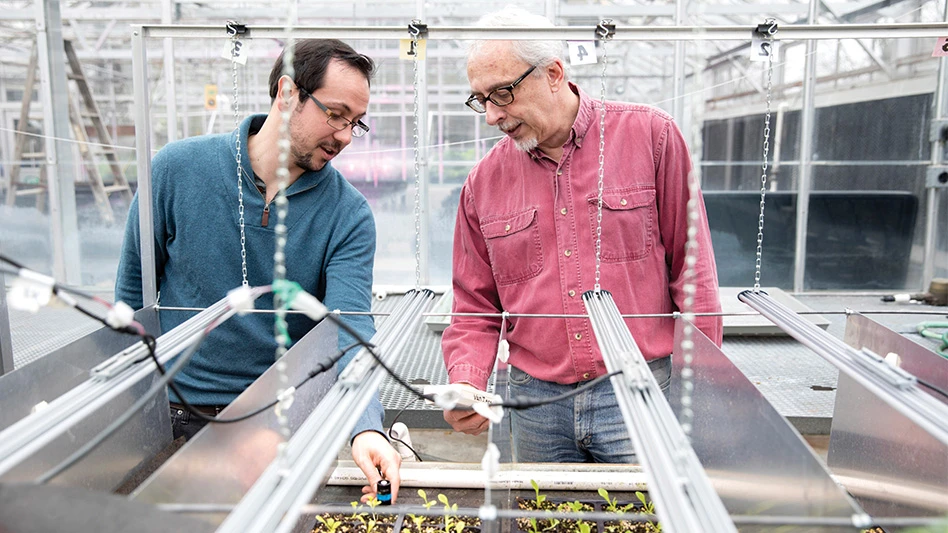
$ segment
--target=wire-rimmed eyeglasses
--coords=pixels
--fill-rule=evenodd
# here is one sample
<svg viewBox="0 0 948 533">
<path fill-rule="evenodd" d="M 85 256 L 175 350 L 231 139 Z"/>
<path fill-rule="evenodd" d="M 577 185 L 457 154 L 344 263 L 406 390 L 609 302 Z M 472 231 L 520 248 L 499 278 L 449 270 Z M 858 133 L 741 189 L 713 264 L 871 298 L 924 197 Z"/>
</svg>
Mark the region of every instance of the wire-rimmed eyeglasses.
<svg viewBox="0 0 948 533">
<path fill-rule="evenodd" d="M 335 130 L 341 131 L 351 126 L 352 130 L 353 137 L 362 137 L 369 131 L 369 127 L 361 120 L 351 121 L 329 109 L 310 93 L 302 89 L 299 90 L 304 93 L 327 115 L 327 119 L 326 123 Z"/>
<path fill-rule="evenodd" d="M 496 88 L 489 92 L 486 97 L 471 94 L 465 104 L 474 111 L 481 114 L 486 113 L 486 102 L 489 101 L 495 105 L 501 107 L 511 104 L 514 100 L 513 89 L 517 86 L 530 74 L 534 71 L 537 65 L 532 65 L 527 71 L 514 81 L 508 85 Z"/>
</svg>

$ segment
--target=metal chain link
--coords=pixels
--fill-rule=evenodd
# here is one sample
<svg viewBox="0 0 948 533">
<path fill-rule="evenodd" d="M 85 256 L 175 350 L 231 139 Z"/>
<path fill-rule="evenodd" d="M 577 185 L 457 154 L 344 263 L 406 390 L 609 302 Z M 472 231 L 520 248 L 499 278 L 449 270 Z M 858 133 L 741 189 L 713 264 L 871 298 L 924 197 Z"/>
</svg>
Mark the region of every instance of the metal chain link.
<svg viewBox="0 0 948 533">
<path fill-rule="evenodd" d="M 412 49 L 416 52 L 412 57 L 413 76 L 413 140 L 415 189 L 414 202 L 415 250 L 415 289 L 420 291 L 421 285 L 421 206 L 420 189 L 421 185 L 420 178 L 420 143 L 419 126 L 420 116 L 418 91 L 419 81 L 418 58 L 418 33 L 411 33 Z M 414 19 L 412 24 L 419 24 L 420 20 Z"/>
<path fill-rule="evenodd" d="M 692 147 L 691 152 L 691 169 L 687 176 L 688 200 L 686 204 L 687 234 L 685 249 L 685 269 L 683 275 L 683 298 L 680 318 L 684 321 L 680 343 L 675 354 L 681 357 L 682 368 L 680 373 L 681 385 L 679 420 L 684 435 L 690 440 L 694 423 L 693 397 L 694 383 L 693 358 L 694 354 L 694 324 L 695 316 L 694 303 L 697 290 L 695 268 L 698 261 L 699 246 L 697 241 L 698 225 L 701 213 L 700 209 L 699 192 L 701 180 L 701 155 L 703 151 L 703 118 L 700 114 L 705 106 L 702 74 L 706 69 L 696 63 L 693 78 L 694 86 L 691 92 L 691 106 L 690 119 Z"/>
<path fill-rule="evenodd" d="M 601 108 L 599 128 L 598 182 L 597 224 L 596 231 L 595 283 L 594 290 L 598 293 L 601 289 L 601 254 L 604 176 L 604 142 L 606 107 L 606 79 L 607 57 L 606 41 L 609 37 L 604 35 L 601 41 L 603 54 L 602 59 L 602 67 L 600 79 L 601 85 L 601 91 L 600 104 Z M 612 21 L 603 20 L 602 24 L 604 25 Z"/>
<path fill-rule="evenodd" d="M 285 256 L 287 237 L 286 221 L 288 209 L 286 190 L 290 175 L 289 171 L 291 143 L 290 123 L 292 110 L 297 106 L 292 100 L 292 92 L 295 87 L 295 41 L 291 36 L 287 41 L 283 53 L 283 71 L 281 75 L 286 78 L 282 92 L 277 98 L 283 98 L 285 104 L 281 114 L 278 143 L 278 167 L 276 171 L 278 191 L 274 200 L 277 210 L 277 220 L 274 230 L 276 240 L 275 244 L 273 277 L 275 282 L 285 280 L 287 274 Z M 275 355 L 275 365 L 279 382 L 277 396 L 278 403 L 275 410 L 279 426 L 279 430 L 284 442 L 278 445 L 278 459 L 284 467 L 283 470 L 288 472 L 288 459 L 286 453 L 286 446 L 291 434 L 287 412 L 294 399 L 294 390 L 290 383 L 284 356 L 291 342 L 286 319 L 286 312 L 287 303 L 280 292 L 274 291 L 275 318 L 274 323 L 274 332 L 276 344 Z M 292 28 L 297 15 L 297 1 L 288 0 L 289 6 L 286 30 L 288 35 L 292 35 Z"/>
<path fill-rule="evenodd" d="M 232 40 L 232 56 L 233 98 L 232 107 L 234 115 L 234 123 L 237 130 L 236 141 L 236 156 L 238 199 L 239 227 L 240 231 L 242 286 L 249 286 L 246 256 L 246 246 L 245 225 L 242 180 L 242 149 L 241 138 L 239 129 L 240 121 L 239 113 L 238 72 L 236 57 L 238 48 L 239 37 L 235 34 Z"/>
<path fill-rule="evenodd" d="M 770 128 L 772 104 L 773 82 L 773 56 L 771 52 L 768 56 L 766 103 L 766 110 L 764 126 L 763 143 L 763 155 L 760 196 L 760 209 L 758 223 L 757 245 L 756 250 L 755 273 L 754 292 L 759 292 L 760 288 L 761 267 L 765 201 L 767 181 L 769 147 L 771 130 Z M 769 38 L 772 40 L 772 34 Z"/>
</svg>

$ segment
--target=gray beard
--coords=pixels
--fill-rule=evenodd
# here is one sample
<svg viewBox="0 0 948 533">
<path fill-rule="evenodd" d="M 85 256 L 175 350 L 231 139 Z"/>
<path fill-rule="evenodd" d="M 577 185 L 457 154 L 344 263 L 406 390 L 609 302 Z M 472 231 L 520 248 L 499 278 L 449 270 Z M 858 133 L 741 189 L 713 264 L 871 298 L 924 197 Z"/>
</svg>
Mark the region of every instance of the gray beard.
<svg viewBox="0 0 948 533">
<path fill-rule="evenodd" d="M 529 152 L 538 147 L 538 140 L 534 137 L 521 140 L 514 140 L 515 145 L 518 150 L 525 152 Z"/>
</svg>

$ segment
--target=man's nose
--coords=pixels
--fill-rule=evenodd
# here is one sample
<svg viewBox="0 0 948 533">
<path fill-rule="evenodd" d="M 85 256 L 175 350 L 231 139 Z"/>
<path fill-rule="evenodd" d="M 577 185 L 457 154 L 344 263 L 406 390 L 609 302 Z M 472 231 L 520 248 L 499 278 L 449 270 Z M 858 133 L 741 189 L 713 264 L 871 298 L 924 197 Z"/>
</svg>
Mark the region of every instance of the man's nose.
<svg viewBox="0 0 948 533">
<path fill-rule="evenodd" d="M 486 120 L 489 125 L 494 126 L 503 121 L 506 116 L 503 106 L 498 106 L 489 100 L 485 102 L 486 116 Z"/>
<path fill-rule="evenodd" d="M 351 143 L 352 137 L 352 129 L 350 125 L 341 130 L 336 130 L 333 136 L 335 139 L 341 143 L 343 147 L 344 147 Z"/>
</svg>

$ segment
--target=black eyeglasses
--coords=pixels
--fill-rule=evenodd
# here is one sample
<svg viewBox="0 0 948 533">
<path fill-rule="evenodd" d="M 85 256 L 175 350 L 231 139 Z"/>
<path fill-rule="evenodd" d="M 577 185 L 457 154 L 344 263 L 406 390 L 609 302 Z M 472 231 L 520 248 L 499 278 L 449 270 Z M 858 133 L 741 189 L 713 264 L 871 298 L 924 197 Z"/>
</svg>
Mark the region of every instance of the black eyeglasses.
<svg viewBox="0 0 948 533">
<path fill-rule="evenodd" d="M 341 131 L 351 126 L 353 137 L 362 137 L 369 131 L 369 127 L 360 120 L 355 121 L 351 121 L 342 116 L 337 114 L 329 109 L 311 94 L 301 88 L 300 90 L 304 93 L 327 115 L 327 124 L 337 131 Z"/>
<path fill-rule="evenodd" d="M 522 75 L 510 84 L 505 86 L 499 87 L 493 90 L 485 97 L 472 94 L 465 103 L 469 108 L 478 113 L 486 113 L 486 102 L 489 101 L 498 106 L 506 106 L 510 104 L 514 101 L 513 89 L 517 86 L 530 74 L 535 70 L 536 65 L 533 65 Z"/>
</svg>

